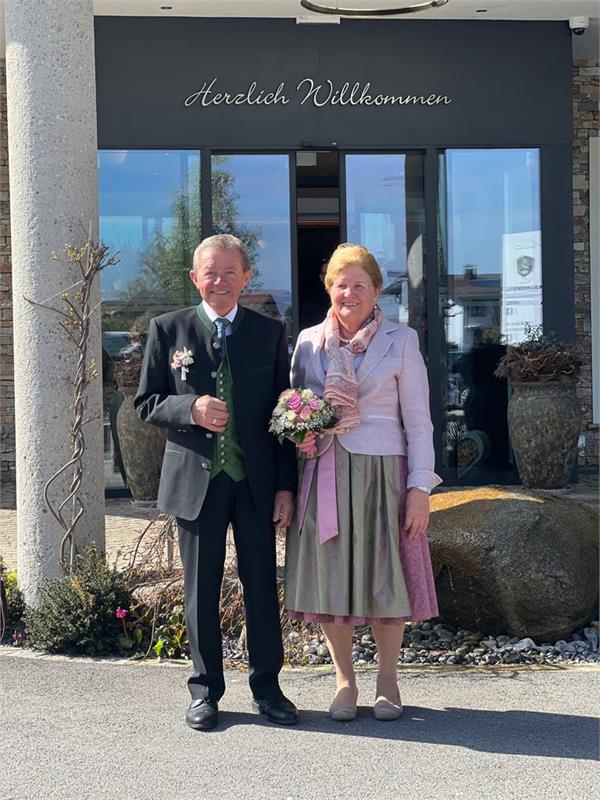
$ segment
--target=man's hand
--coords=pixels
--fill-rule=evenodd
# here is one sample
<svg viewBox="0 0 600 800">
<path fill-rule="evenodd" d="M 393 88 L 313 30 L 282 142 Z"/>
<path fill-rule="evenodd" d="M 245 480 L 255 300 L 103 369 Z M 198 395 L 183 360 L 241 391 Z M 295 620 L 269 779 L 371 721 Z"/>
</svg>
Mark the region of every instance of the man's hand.
<svg viewBox="0 0 600 800">
<path fill-rule="evenodd" d="M 227 404 L 223 401 L 209 395 L 198 396 L 192 407 L 192 418 L 195 424 L 199 425 L 211 431 L 220 433 L 224 431 L 226 427 L 228 419 L 228 413 Z"/>
<path fill-rule="evenodd" d="M 281 491 L 276 492 L 274 504 L 273 519 L 276 529 L 286 529 L 291 524 L 294 508 L 293 492 L 281 489 Z"/>
<path fill-rule="evenodd" d="M 430 510 L 428 494 L 416 488 L 410 488 L 407 494 L 405 516 L 403 528 L 403 533 L 407 538 L 412 539 L 426 531 L 428 526 Z"/>
</svg>

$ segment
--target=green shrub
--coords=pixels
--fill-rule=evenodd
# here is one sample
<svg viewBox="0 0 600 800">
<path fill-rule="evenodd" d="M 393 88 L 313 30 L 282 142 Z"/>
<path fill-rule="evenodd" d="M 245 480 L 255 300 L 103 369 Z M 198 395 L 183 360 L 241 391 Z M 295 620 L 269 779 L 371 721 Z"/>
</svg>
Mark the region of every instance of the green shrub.
<svg viewBox="0 0 600 800">
<path fill-rule="evenodd" d="M 182 659 L 186 660 L 190 658 L 189 644 L 186 633 L 182 592 L 181 586 L 172 586 L 151 597 L 146 596 L 145 601 L 134 602 L 131 609 L 131 615 L 124 625 L 132 642 L 129 646 L 141 653 L 153 654 L 160 658 Z"/>
<path fill-rule="evenodd" d="M 16 570 L 8 570 L 0 556 L 0 639 L 7 639 L 18 645 L 23 639 L 25 605 L 23 596 L 18 587 Z"/>
<path fill-rule="evenodd" d="M 68 653 L 104 654 L 117 652 L 123 648 L 120 638 L 123 634 L 122 620 L 116 616 L 117 608 L 129 609 L 132 599 L 123 574 L 107 566 L 105 556 L 91 546 L 81 555 L 76 557 L 72 570 L 66 577 L 58 579 L 46 579 L 44 586 L 42 603 L 38 609 L 28 609 L 25 615 L 28 643 L 34 647 L 52 653 Z"/>
<path fill-rule="evenodd" d="M 183 605 L 176 605 L 171 610 L 168 616 L 164 615 L 163 622 L 156 627 L 155 642 L 152 648 L 156 656 L 161 657 L 184 659 L 189 659 L 189 645 L 186 632 L 184 617 L 184 610 Z M 163 614 L 168 610 L 163 608 Z"/>
</svg>

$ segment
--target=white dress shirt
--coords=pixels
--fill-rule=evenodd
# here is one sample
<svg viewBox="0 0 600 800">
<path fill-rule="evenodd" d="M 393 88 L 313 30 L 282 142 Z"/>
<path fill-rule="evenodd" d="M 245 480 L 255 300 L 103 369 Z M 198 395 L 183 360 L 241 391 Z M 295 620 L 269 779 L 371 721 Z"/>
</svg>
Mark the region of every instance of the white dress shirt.
<svg viewBox="0 0 600 800">
<path fill-rule="evenodd" d="M 238 309 L 238 304 L 236 303 L 229 313 L 221 317 L 220 315 L 216 313 L 212 307 L 204 300 L 202 300 L 202 306 L 204 310 L 210 321 L 214 323 L 216 319 L 221 318 L 229 320 L 230 323 L 233 323 Z"/>
</svg>

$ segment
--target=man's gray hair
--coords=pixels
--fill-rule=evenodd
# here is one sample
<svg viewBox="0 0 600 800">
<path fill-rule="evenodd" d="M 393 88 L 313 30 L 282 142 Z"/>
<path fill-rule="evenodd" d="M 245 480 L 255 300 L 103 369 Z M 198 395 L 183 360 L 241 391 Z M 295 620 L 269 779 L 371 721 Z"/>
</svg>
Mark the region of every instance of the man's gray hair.
<svg viewBox="0 0 600 800">
<path fill-rule="evenodd" d="M 240 239 L 230 234 L 218 234 L 206 238 L 198 245 L 194 252 L 193 259 L 193 266 L 196 267 L 203 252 L 207 250 L 218 250 L 223 251 L 230 250 L 234 250 L 238 252 L 241 258 L 243 271 L 247 271 L 251 269 L 250 255 L 246 246 Z"/>
</svg>

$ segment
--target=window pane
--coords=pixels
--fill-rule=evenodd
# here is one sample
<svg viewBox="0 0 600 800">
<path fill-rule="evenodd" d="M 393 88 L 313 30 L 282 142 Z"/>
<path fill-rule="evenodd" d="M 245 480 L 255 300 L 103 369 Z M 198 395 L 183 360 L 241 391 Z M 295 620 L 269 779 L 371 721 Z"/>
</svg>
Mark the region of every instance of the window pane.
<svg viewBox="0 0 600 800">
<path fill-rule="evenodd" d="M 120 263 L 102 275 L 102 293 L 104 304 L 105 330 L 129 330 L 131 323 L 142 315 L 148 317 L 164 311 L 194 303 L 198 295 L 188 276 L 194 248 L 201 240 L 199 195 L 200 179 L 200 153 L 189 151 L 157 151 L 104 151 L 99 154 L 100 232 L 102 241 L 119 251 Z"/>
<path fill-rule="evenodd" d="M 539 151 L 528 149 L 504 150 L 450 150 L 440 159 L 439 222 L 440 244 L 440 310 L 445 340 L 443 372 L 447 377 L 443 401 L 445 425 L 444 463 L 460 480 L 482 482 L 508 479 L 513 470 L 506 417 L 508 390 L 507 383 L 494 377 L 494 371 L 508 344 L 524 339 L 526 324 L 535 325 L 542 323 L 542 286 Z"/>
<path fill-rule="evenodd" d="M 291 253 L 289 156 L 284 154 L 216 155 L 211 158 L 213 232 L 234 234 L 245 243 L 249 250 L 254 274 L 240 301 L 243 305 L 263 312 L 291 323 L 292 306 L 291 289 Z"/>
<path fill-rule="evenodd" d="M 425 222 L 423 157 L 419 154 L 352 154 L 346 156 L 346 205 L 348 241 L 366 246 L 376 257 L 383 273 L 384 285 L 379 304 L 386 318 L 411 325 L 419 334 L 423 349 L 425 344 L 425 290 L 423 270 L 423 247 Z"/>
<path fill-rule="evenodd" d="M 196 303 L 198 295 L 188 276 L 194 249 L 201 239 L 200 210 L 200 157 L 197 151 L 165 151 L 113 150 L 100 152 L 98 156 L 99 185 L 100 235 L 102 242 L 119 252 L 120 263 L 102 273 L 103 374 L 105 425 L 105 472 L 108 487 L 123 486 L 122 467 L 116 431 L 116 412 L 122 399 L 114 384 L 114 363 L 122 348 L 128 344 L 130 332 L 145 334 L 150 317 Z"/>
</svg>

